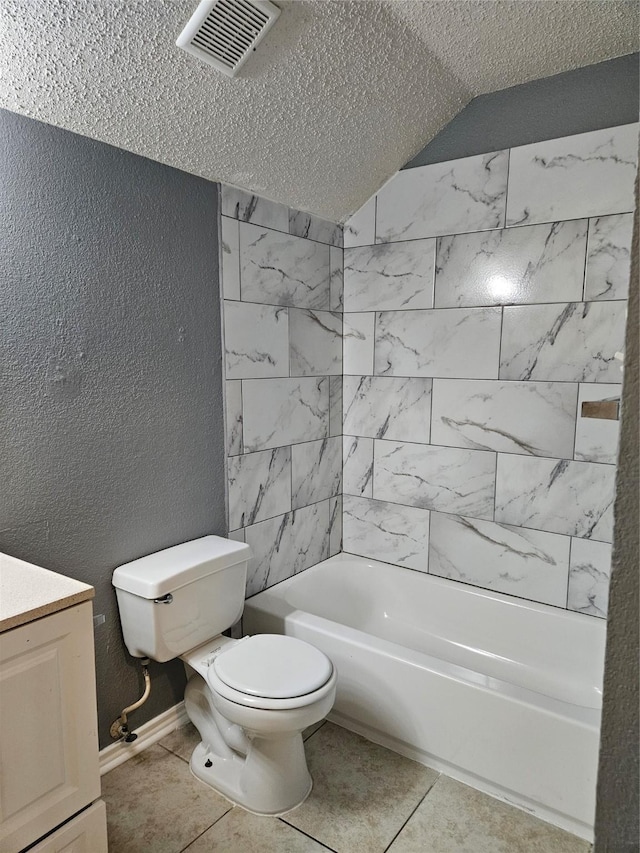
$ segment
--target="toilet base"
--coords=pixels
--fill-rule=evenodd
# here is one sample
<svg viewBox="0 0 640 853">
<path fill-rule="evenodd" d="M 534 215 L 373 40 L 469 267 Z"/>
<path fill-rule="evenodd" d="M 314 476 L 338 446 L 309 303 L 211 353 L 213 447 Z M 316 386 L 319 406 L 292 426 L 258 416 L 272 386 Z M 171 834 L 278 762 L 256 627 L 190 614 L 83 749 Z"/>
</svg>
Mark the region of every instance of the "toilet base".
<svg viewBox="0 0 640 853">
<path fill-rule="evenodd" d="M 300 733 L 283 738 L 273 739 L 252 738 L 246 758 L 236 754 L 224 758 L 213 752 L 202 742 L 195 748 L 190 761 L 191 771 L 196 777 L 234 803 L 253 813 L 260 815 L 277 816 L 292 810 L 304 802 L 312 790 L 312 780 L 307 768 L 302 737 Z"/>
</svg>

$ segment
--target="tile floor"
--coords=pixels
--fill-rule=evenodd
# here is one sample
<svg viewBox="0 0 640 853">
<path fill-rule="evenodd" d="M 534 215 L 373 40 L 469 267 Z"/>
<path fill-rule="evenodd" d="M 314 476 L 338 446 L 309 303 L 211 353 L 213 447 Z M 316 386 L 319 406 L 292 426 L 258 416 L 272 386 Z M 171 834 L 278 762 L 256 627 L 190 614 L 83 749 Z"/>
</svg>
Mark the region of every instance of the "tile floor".
<svg viewBox="0 0 640 853">
<path fill-rule="evenodd" d="M 424 853 L 588 853 L 591 845 L 516 809 L 330 723 L 324 723 L 306 732 L 306 751 L 315 786 L 306 803 L 281 818 L 258 817 L 236 807 L 191 775 L 187 761 L 199 738 L 190 724 L 102 777 L 103 797 L 108 807 L 109 853 L 288 853 Z"/>
</svg>

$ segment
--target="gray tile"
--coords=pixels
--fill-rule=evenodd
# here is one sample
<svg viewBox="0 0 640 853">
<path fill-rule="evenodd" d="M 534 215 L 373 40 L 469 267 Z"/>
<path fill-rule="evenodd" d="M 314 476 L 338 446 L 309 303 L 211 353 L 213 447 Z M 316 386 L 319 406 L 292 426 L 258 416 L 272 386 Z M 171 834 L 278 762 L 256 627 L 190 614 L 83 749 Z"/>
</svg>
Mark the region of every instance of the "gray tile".
<svg viewBox="0 0 640 853">
<path fill-rule="evenodd" d="M 254 815 L 236 806 L 206 832 L 187 847 L 184 853 L 242 853 L 273 853 L 277 851 L 284 853 L 326 853 L 326 848 L 281 820 L 274 818 Z"/>
<path fill-rule="evenodd" d="M 346 311 L 357 312 L 380 310 L 424 309 L 433 307 L 433 293 L 435 254 L 435 239 L 427 239 L 346 249 L 344 253 L 344 305 Z"/>
<path fill-rule="evenodd" d="M 289 377 L 289 309 L 274 306 L 224 300 L 225 355 L 226 375 L 227 380 L 255 378 Z"/>
<path fill-rule="evenodd" d="M 571 555 L 567 607 L 575 611 L 605 618 L 607 613 L 612 546 L 608 543 L 573 538 L 571 544 Z"/>
<path fill-rule="evenodd" d="M 222 293 L 226 300 L 240 300 L 240 259 L 239 236 L 239 225 L 237 220 L 222 216 L 221 221 L 221 247 L 220 245 L 222 268 Z"/>
<path fill-rule="evenodd" d="M 232 807 L 231 803 L 192 776 L 189 767 L 182 759 L 155 744 L 102 777 L 102 796 L 107 806 L 108 841 L 110 853 L 179 853 L 195 838 L 203 832 Z"/>
<path fill-rule="evenodd" d="M 331 245 L 335 247 L 342 247 L 343 243 L 342 226 L 311 214 L 291 209 L 289 209 L 289 230 L 290 234 Z"/>
<path fill-rule="evenodd" d="M 290 367 L 292 376 L 321 376 L 342 374 L 342 314 L 320 311 L 289 309 L 290 353 Z"/>
<path fill-rule="evenodd" d="M 236 219 L 288 233 L 289 227 L 289 207 L 273 202 L 243 190 L 222 184 L 221 188 L 222 194 L 222 214 Z"/>
<path fill-rule="evenodd" d="M 428 568 L 429 514 L 428 510 L 375 500 L 345 495 L 343 497 L 343 549 L 347 552 L 425 572 Z"/>
<path fill-rule="evenodd" d="M 342 551 L 343 529 L 343 501 L 342 494 L 330 499 L 330 520 L 329 543 L 329 557 L 336 555 Z"/>
<path fill-rule="evenodd" d="M 189 762 L 194 749 L 199 744 L 201 740 L 199 732 L 190 721 L 186 725 L 182 726 L 163 738 L 159 743 L 159 745 L 183 759 L 184 761 Z"/>
<path fill-rule="evenodd" d="M 239 454 L 243 452 L 243 441 L 242 384 L 240 380 L 225 381 L 226 409 L 226 451 L 228 456 Z"/>
<path fill-rule="evenodd" d="M 328 723 L 306 744 L 309 768 L 314 780 L 314 788 L 308 800 L 283 818 L 289 823 L 340 853 L 382 853 L 436 779 L 437 773 L 336 726 Z"/>
<path fill-rule="evenodd" d="M 620 399 L 621 395 L 621 385 L 598 383 L 596 384 L 580 384 L 578 398 L 578 413 L 575 440 L 575 459 L 583 461 L 591 461 L 612 464 L 616 464 L 619 438 L 619 420 L 609 420 L 583 417 L 581 413 L 583 401 L 596 401 Z"/>
<path fill-rule="evenodd" d="M 630 271 L 630 255 L 633 232 L 633 213 L 601 217 L 590 220 L 584 299 L 589 300 L 626 299 L 628 295 Z"/>
<path fill-rule="evenodd" d="M 229 510 L 229 526 L 231 530 L 247 526 L 268 518 L 290 511 L 292 507 L 291 476 L 292 467 L 290 446 L 267 450 L 228 458 Z"/>
<path fill-rule="evenodd" d="M 347 220 L 344 226 L 344 247 L 350 247 L 375 244 L 375 223 L 376 197 L 374 195 L 357 211 Z"/>
<path fill-rule="evenodd" d="M 343 440 L 343 491 L 347 494 L 363 497 L 373 497 L 372 491 L 373 485 L 373 467 L 374 439 L 344 435 Z"/>
<path fill-rule="evenodd" d="M 520 810 L 445 776 L 441 776 L 389 849 L 389 853 L 473 853 L 559 853 L 589 853 L 590 845 L 577 837 L 550 825 Z"/>
<path fill-rule="evenodd" d="M 358 375 L 372 375 L 374 368 L 374 342 L 375 312 L 365 313 L 344 313 L 343 318 L 343 368 L 345 374 Z"/>
<path fill-rule="evenodd" d="M 333 311 L 343 311 L 344 287 L 344 254 L 342 249 L 332 246 L 330 248 L 330 309 Z"/>
<path fill-rule="evenodd" d="M 329 377 L 303 377 L 299 378 L 243 380 L 243 416 L 244 450 L 249 452 L 327 437 L 329 429 Z"/>
<path fill-rule="evenodd" d="M 429 441 L 432 380 L 423 378 L 352 376 L 345 376 L 343 381 L 344 389 L 344 433 L 351 435 L 414 441 Z"/>
<path fill-rule="evenodd" d="M 292 504 L 293 509 L 335 496 L 342 491 L 342 440 L 337 436 L 321 440 L 293 445 L 291 449 L 291 460 Z"/>
<path fill-rule="evenodd" d="M 343 380 L 342 376 L 329 376 L 329 436 L 338 436 L 342 434 L 343 406 Z"/>
</svg>

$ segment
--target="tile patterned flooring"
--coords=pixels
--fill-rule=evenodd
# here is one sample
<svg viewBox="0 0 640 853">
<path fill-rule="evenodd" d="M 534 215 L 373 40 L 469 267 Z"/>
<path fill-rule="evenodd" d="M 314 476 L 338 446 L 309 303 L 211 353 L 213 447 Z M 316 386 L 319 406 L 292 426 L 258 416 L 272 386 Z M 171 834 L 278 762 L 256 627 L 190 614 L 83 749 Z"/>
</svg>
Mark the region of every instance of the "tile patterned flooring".
<svg viewBox="0 0 640 853">
<path fill-rule="evenodd" d="M 110 853 L 275 853 L 459 853 L 589 853 L 590 844 L 520 811 L 330 723 L 321 724 L 305 732 L 307 756 L 315 787 L 306 803 L 281 818 L 257 817 L 232 804 L 192 776 L 187 762 L 199 738 L 191 724 L 177 731 L 102 777 L 103 797 L 107 804 Z"/>
</svg>

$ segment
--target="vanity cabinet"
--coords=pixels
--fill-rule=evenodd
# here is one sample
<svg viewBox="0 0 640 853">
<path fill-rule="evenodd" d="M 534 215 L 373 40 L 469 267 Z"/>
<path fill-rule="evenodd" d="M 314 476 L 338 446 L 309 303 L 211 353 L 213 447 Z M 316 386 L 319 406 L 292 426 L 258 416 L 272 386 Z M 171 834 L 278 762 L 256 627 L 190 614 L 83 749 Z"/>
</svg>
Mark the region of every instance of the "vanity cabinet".
<svg viewBox="0 0 640 853">
<path fill-rule="evenodd" d="M 29 853 L 107 853 L 106 814 L 100 795 L 96 710 L 92 604 L 87 600 L 65 607 L 66 599 L 62 609 L 0 632 L 0 853 L 17 853 L 35 844 Z M 0 573 L 7 567 L 0 560 Z M 48 605 L 50 611 L 59 601 Z"/>
</svg>

